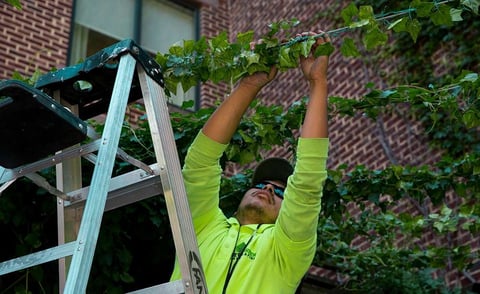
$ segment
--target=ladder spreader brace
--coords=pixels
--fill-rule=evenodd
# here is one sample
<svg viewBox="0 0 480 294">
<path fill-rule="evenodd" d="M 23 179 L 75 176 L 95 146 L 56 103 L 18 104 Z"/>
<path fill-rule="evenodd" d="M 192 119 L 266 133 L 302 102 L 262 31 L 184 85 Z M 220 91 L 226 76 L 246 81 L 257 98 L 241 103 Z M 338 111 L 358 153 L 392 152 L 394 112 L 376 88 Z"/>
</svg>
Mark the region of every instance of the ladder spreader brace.
<svg viewBox="0 0 480 294">
<path fill-rule="evenodd" d="M 65 200 L 65 205 L 84 205 L 83 215 L 76 240 L 37 252 L 0 263 L 0 275 L 71 256 L 71 260 L 63 291 L 67 293 L 85 293 L 104 211 L 164 193 L 182 279 L 130 293 L 208 293 L 188 203 L 163 86 L 163 79 L 160 66 L 150 56 L 131 40 L 125 40 L 97 52 L 82 63 L 43 75 L 33 87 L 18 81 L 5 81 L 0 83 L 0 137 L 7 137 L 16 131 L 15 138 L 24 138 L 11 143 L 0 143 L 0 194 L 16 179 L 79 156 L 86 156 L 98 150 L 90 186 L 64 193 L 35 177 L 46 188 Z M 144 100 L 157 162 L 151 166 L 138 162 L 139 170 L 112 178 L 112 174 L 115 158 L 120 154 L 119 141 L 127 104 L 140 98 Z M 106 112 L 104 129 L 101 138 L 87 144 L 79 145 L 87 138 L 89 127 L 83 120 Z M 77 106 L 78 116 L 50 97 L 58 95 L 68 104 Z"/>
</svg>

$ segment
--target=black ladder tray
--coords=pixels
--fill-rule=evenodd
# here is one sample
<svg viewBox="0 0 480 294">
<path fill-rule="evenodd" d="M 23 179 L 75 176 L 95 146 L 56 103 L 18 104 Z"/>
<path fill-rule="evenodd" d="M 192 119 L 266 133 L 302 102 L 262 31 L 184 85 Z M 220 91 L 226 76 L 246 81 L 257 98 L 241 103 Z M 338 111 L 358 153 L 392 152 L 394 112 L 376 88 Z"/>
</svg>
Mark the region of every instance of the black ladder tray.
<svg viewBox="0 0 480 294">
<path fill-rule="evenodd" d="M 0 81 L 0 166 L 7 168 L 14 168 L 25 164 L 34 162 L 65 148 L 81 142 L 87 137 L 87 124 L 43 92 L 25 83 L 15 80 Z"/>
<path fill-rule="evenodd" d="M 55 92 L 59 92 L 61 98 L 73 105 L 78 105 L 79 117 L 84 120 L 88 119 L 107 112 L 110 102 L 118 67 L 120 57 L 125 54 L 130 54 L 146 72 L 149 76 L 163 87 L 163 77 L 160 66 L 148 53 L 143 50 L 132 40 L 126 39 L 103 49 L 91 56 L 86 58 L 84 62 L 49 73 L 41 76 L 35 85 L 36 88 L 41 89 L 53 97 Z M 142 98 L 142 93 L 138 78 L 135 70 L 129 96 L 129 102 L 133 102 Z"/>
</svg>

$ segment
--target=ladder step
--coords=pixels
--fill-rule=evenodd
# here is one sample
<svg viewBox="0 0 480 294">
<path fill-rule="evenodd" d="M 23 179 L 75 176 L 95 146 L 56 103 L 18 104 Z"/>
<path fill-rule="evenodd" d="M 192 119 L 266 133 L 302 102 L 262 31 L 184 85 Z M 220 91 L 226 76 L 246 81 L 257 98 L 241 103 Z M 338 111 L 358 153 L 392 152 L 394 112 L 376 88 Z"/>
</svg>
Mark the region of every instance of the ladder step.
<svg viewBox="0 0 480 294">
<path fill-rule="evenodd" d="M 96 141 L 70 149 L 62 151 L 50 157 L 42 159 L 33 163 L 21 166 L 14 169 L 5 169 L 0 166 L 0 174 L 2 175 L 0 178 L 0 184 L 12 180 L 22 177 L 26 174 L 36 172 L 41 170 L 55 165 L 65 160 L 73 158 L 80 156 L 84 156 L 92 152 L 98 151 L 101 144 L 101 140 L 96 140 Z"/>
<path fill-rule="evenodd" d="M 143 170 L 138 169 L 119 176 L 115 177 L 110 180 L 109 189 L 107 197 L 107 201 L 105 207 L 105 211 L 111 210 L 136 202 L 158 195 L 163 193 L 161 181 L 160 177 L 155 174 L 149 174 Z M 83 188 L 67 193 L 67 194 L 72 200 L 65 203 L 65 207 L 71 207 L 84 206 L 90 189 L 90 187 L 83 187 Z M 153 164 L 149 166 L 156 174 L 159 169 L 158 164 Z"/>
<path fill-rule="evenodd" d="M 41 251 L 19 257 L 0 263 L 0 275 L 8 274 L 9 273 L 52 261 L 69 256 L 73 255 L 75 248 L 76 242 L 72 242 L 64 244 L 58 246 L 49 248 Z"/>
</svg>

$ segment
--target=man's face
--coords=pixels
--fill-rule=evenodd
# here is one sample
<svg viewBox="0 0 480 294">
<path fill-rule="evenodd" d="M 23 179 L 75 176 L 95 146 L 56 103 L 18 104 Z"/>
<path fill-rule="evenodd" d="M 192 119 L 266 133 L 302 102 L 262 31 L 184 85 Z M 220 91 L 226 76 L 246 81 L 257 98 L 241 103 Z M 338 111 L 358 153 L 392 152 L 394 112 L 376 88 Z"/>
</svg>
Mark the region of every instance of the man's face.
<svg viewBox="0 0 480 294">
<path fill-rule="evenodd" d="M 236 216 L 239 221 L 242 225 L 247 224 L 260 224 L 275 223 L 283 200 L 283 190 L 285 186 L 282 182 L 266 180 L 249 189 L 245 194 L 239 206 Z"/>
</svg>

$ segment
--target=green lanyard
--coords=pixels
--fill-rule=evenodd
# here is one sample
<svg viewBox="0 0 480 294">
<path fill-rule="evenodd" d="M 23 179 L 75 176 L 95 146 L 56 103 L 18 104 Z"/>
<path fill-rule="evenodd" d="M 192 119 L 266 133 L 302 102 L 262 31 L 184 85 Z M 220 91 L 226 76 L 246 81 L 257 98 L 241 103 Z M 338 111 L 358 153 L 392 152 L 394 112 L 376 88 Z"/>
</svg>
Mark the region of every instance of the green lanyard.
<svg viewBox="0 0 480 294">
<path fill-rule="evenodd" d="M 240 230 L 238 231 L 236 240 L 234 248 L 230 258 L 229 268 L 227 274 L 222 293 L 225 294 L 226 292 L 227 287 L 236 266 L 238 262 L 243 255 L 243 254 L 255 235 L 261 224 L 258 224 L 257 227 L 253 233 L 250 237 L 245 245 L 237 255 L 235 253 L 236 244 L 237 244 L 239 238 Z"/>
</svg>

